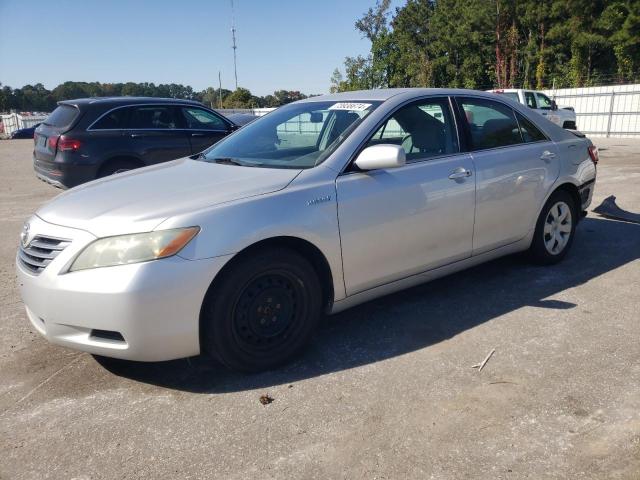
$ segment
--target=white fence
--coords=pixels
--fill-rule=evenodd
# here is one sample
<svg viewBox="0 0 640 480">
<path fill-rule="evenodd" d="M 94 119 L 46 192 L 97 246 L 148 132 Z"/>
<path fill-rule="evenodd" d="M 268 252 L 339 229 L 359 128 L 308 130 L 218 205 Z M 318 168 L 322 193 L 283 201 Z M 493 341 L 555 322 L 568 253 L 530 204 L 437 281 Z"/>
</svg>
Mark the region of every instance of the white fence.
<svg viewBox="0 0 640 480">
<path fill-rule="evenodd" d="M 547 90 L 543 92 L 555 99 L 559 106 L 572 106 L 576 113 L 578 130 L 593 137 L 640 137 L 640 84 L 564 89 Z"/>
<path fill-rule="evenodd" d="M 19 129 L 31 127 L 43 121 L 47 118 L 48 114 L 36 114 L 30 115 L 24 114 L 13 113 L 7 114 L 0 115 L 0 119 L 2 123 L 4 134 L 9 135 L 14 131 Z"/>
</svg>

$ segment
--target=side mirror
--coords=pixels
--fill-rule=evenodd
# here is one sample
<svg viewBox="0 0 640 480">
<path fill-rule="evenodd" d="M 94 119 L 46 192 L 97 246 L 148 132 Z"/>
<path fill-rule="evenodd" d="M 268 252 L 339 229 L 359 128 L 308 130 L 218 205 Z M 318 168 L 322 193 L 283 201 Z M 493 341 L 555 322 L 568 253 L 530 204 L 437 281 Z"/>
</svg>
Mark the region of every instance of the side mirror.
<svg viewBox="0 0 640 480">
<path fill-rule="evenodd" d="M 310 122 L 313 123 L 322 123 L 323 119 L 323 115 L 322 112 L 311 112 L 310 115 Z"/>
<path fill-rule="evenodd" d="M 365 148 L 358 156 L 354 162 L 357 167 L 362 170 L 388 169 L 400 167 L 406 165 L 406 155 L 404 149 L 400 146 L 392 144 L 380 144 Z"/>
<path fill-rule="evenodd" d="M 558 108 L 557 104 L 555 100 L 551 100 L 551 110 L 556 111 L 554 110 L 558 110 Z"/>
</svg>

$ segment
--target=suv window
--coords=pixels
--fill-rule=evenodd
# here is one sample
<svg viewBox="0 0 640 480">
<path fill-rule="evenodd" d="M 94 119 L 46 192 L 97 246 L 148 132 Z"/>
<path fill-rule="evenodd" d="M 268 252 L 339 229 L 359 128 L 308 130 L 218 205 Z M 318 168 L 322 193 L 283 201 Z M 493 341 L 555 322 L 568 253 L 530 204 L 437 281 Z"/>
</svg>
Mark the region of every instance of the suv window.
<svg viewBox="0 0 640 480">
<path fill-rule="evenodd" d="M 523 140 L 528 143 L 547 140 L 546 136 L 528 119 L 518 112 L 516 114 L 520 128 Z"/>
<path fill-rule="evenodd" d="M 55 127 L 60 128 L 69 126 L 76 118 L 79 112 L 78 109 L 72 106 L 63 104 L 58 106 L 45 120 L 43 123 L 46 125 Z"/>
<path fill-rule="evenodd" d="M 537 98 L 539 105 L 538 109 L 547 110 L 551 110 L 552 106 L 552 102 L 551 101 L 546 95 L 539 93 L 537 93 Z"/>
<path fill-rule="evenodd" d="M 94 124 L 91 127 L 92 130 L 117 129 L 122 129 L 126 128 L 126 123 L 127 111 L 130 109 L 123 108 L 119 108 L 114 110 L 107 113 L 102 117 Z"/>
<path fill-rule="evenodd" d="M 436 98 L 412 103 L 394 112 L 373 135 L 366 146 L 381 144 L 394 144 L 402 146 L 406 153 L 407 161 L 413 161 L 441 155 L 454 153 L 458 151 L 457 139 L 452 116 L 447 98 Z"/>
<path fill-rule="evenodd" d="M 471 136 L 472 150 L 479 150 L 500 147 L 522 143 L 522 139 L 514 113 L 512 109 L 500 103 L 485 99 L 461 98 L 460 103 L 465 115 Z"/>
<path fill-rule="evenodd" d="M 181 108 L 188 130 L 189 129 L 218 130 L 225 132 L 228 128 L 227 124 L 215 114 L 199 108 L 189 108 Z"/>
<path fill-rule="evenodd" d="M 533 92 L 525 92 L 525 97 L 526 103 L 529 108 L 536 109 L 537 107 L 535 97 Z"/>
<path fill-rule="evenodd" d="M 176 124 L 173 107 L 167 106 L 138 106 L 136 107 L 130 107 L 130 113 L 128 125 L 129 129 L 176 129 Z"/>
</svg>

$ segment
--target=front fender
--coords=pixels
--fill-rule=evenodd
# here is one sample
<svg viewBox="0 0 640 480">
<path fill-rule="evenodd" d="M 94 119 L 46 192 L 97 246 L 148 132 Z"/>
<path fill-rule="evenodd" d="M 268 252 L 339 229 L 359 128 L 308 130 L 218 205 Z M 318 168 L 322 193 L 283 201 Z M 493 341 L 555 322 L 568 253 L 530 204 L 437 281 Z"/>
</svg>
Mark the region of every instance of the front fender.
<svg viewBox="0 0 640 480">
<path fill-rule="evenodd" d="M 325 257 L 330 268 L 334 284 L 335 300 L 343 299 L 345 295 L 342 267 L 335 184 L 332 179 L 310 185 L 305 182 L 295 182 L 284 190 L 202 209 L 191 213 L 170 218 L 156 228 L 165 229 L 193 225 L 200 226 L 201 232 L 178 254 L 183 258 L 194 260 L 235 254 L 260 241 L 283 236 L 299 238 L 313 244 Z"/>
</svg>

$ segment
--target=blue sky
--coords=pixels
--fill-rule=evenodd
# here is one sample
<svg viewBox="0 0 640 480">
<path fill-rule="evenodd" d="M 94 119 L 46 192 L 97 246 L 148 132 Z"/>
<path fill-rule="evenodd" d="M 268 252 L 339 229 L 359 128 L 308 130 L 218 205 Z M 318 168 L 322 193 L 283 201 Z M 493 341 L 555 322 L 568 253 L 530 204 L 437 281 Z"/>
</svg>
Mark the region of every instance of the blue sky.
<svg viewBox="0 0 640 480">
<path fill-rule="evenodd" d="M 49 89 L 67 80 L 75 81 L 181 83 L 198 90 L 218 84 L 218 70 L 222 71 L 223 87 L 233 89 L 233 55 L 231 47 L 231 0 L 109 0 L 0 0 L 0 83 L 15 87 L 41 82 Z M 370 44 L 353 28 L 355 22 L 376 0 L 235 0 L 239 85 L 250 89 L 254 94 L 263 95 L 278 89 L 299 90 L 305 93 L 326 93 L 329 88 L 329 79 L 334 68 L 342 65 L 345 56 L 367 53 Z M 394 7 L 405 2 L 394 0 Z"/>
</svg>

